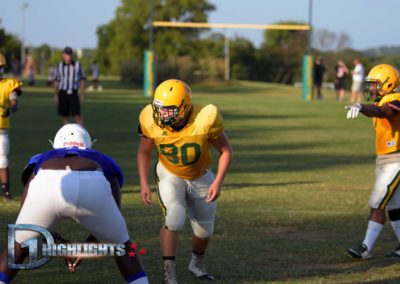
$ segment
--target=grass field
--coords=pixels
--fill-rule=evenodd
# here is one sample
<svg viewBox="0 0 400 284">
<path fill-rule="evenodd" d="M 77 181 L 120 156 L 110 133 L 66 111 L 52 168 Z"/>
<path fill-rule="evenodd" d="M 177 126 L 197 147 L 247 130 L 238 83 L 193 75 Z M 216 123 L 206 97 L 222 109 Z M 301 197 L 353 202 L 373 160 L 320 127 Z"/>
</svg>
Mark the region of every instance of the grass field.
<svg viewBox="0 0 400 284">
<path fill-rule="evenodd" d="M 236 82 L 229 85 L 201 85 L 193 88 L 195 103 L 212 103 L 219 106 L 225 121 L 226 131 L 234 147 L 234 160 L 219 201 L 215 235 L 210 245 L 207 260 L 210 269 L 218 279 L 218 283 L 400 283 L 400 264 L 395 260 L 385 259 L 382 255 L 398 244 L 388 225 L 377 242 L 373 260 L 366 262 L 353 262 L 343 253 L 346 248 L 360 242 L 364 235 L 368 213 L 367 201 L 373 181 L 374 167 L 374 135 L 370 120 L 364 117 L 351 121 L 345 119 L 344 103 L 334 101 L 332 92 L 326 92 L 327 99 L 323 101 L 305 102 L 300 99 L 300 89 L 278 85 L 243 82 Z M 98 138 L 97 149 L 115 158 L 126 174 L 126 185 L 123 189 L 123 213 L 126 218 L 131 237 L 149 252 L 142 259 L 151 283 L 161 283 L 161 257 L 158 242 L 158 234 L 161 223 L 161 212 L 157 205 L 147 209 L 139 200 L 135 158 L 138 139 L 136 133 L 138 112 L 149 100 L 142 97 L 142 91 L 130 89 L 114 84 L 102 93 L 90 93 L 83 110 L 86 125 L 94 138 Z M 18 213 L 21 190 L 19 174 L 28 158 L 34 154 L 49 149 L 48 138 L 52 139 L 61 122 L 55 114 L 51 88 L 25 88 L 20 112 L 13 117 L 11 135 L 11 152 L 12 190 L 16 200 L 9 203 L 0 202 L 0 249 L 6 246 L 6 224 L 14 222 Z M 61 259 L 54 259 L 47 265 L 37 270 L 19 272 L 14 283 L 124 283 L 112 259 L 88 260 L 83 262 L 77 273 L 70 274 Z M 177 262 L 179 283 L 197 283 L 186 269 L 190 255 L 190 229 L 188 221 L 183 232 Z M 57 228 L 67 239 L 83 240 L 88 233 L 72 222 L 65 221 Z"/>
</svg>

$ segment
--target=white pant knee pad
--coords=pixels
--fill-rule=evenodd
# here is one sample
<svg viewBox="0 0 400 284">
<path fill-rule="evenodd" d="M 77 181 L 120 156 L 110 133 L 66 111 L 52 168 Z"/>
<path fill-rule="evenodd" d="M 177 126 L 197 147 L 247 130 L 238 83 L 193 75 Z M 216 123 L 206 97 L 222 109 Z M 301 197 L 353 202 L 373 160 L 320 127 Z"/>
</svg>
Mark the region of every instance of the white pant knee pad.
<svg viewBox="0 0 400 284">
<path fill-rule="evenodd" d="M 191 222 L 193 233 L 195 236 L 201 239 L 205 239 L 209 238 L 213 235 L 214 231 L 214 222 L 203 222 L 199 223 L 195 221 L 191 221 Z"/>
<path fill-rule="evenodd" d="M 9 145 L 9 141 L 8 132 L 3 130 L 0 130 L 0 169 L 3 169 L 8 167 L 8 161 Z"/>
<path fill-rule="evenodd" d="M 8 167 L 8 156 L 6 155 L 0 155 L 0 169 L 3 169 Z"/>
<path fill-rule="evenodd" d="M 169 230 L 174 231 L 181 231 L 185 223 L 186 215 L 186 211 L 184 206 L 180 204 L 176 203 L 168 208 L 167 209 L 167 214 L 165 220 L 165 225 Z"/>
</svg>

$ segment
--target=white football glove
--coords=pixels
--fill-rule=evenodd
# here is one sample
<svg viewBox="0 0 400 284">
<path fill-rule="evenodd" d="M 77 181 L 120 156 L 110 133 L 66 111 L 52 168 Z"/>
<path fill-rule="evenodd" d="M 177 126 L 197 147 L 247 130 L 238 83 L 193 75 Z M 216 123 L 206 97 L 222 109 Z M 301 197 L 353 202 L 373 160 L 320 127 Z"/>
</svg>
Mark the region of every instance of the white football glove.
<svg viewBox="0 0 400 284">
<path fill-rule="evenodd" d="M 361 111 L 362 107 L 360 103 L 356 103 L 348 106 L 345 106 L 345 109 L 348 110 L 347 113 L 347 119 L 352 119 L 357 118 L 360 111 Z"/>
</svg>

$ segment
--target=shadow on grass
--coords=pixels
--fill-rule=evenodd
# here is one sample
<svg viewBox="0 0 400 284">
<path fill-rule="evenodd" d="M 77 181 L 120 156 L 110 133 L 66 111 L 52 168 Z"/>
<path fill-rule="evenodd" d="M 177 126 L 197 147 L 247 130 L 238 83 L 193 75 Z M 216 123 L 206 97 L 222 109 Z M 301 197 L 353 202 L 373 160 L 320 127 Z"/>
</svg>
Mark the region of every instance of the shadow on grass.
<svg viewBox="0 0 400 284">
<path fill-rule="evenodd" d="M 358 283 L 378 284 L 396 284 L 400 283 L 400 277 L 390 278 L 389 276 L 388 278 L 383 280 L 367 281 L 362 281 Z"/>
<path fill-rule="evenodd" d="M 223 185 L 223 190 L 235 190 L 244 188 L 248 188 L 269 187 L 276 187 L 292 185 L 316 184 L 321 183 L 318 181 L 294 181 L 292 182 L 285 182 L 265 183 L 228 183 Z"/>
<path fill-rule="evenodd" d="M 265 120 L 266 124 L 268 123 L 268 120 L 279 120 L 292 119 L 309 118 L 314 116 L 308 115 L 303 115 L 305 114 L 299 115 L 281 115 L 261 114 L 254 114 L 248 113 L 244 114 L 242 113 L 238 113 L 234 114 L 229 112 L 224 112 L 223 117 L 224 121 L 231 121 L 248 119 L 255 120 Z"/>
<path fill-rule="evenodd" d="M 213 270 L 218 278 L 224 283 L 237 283 L 259 281 L 293 281 L 298 284 L 309 281 L 316 276 L 315 283 L 365 283 L 361 281 L 349 281 L 348 275 L 354 274 L 353 277 L 367 272 L 371 269 L 385 268 L 399 262 L 396 260 L 384 258 L 382 255 L 397 244 L 394 236 L 389 237 L 384 234 L 378 240 L 373 259 L 367 262 L 354 261 L 344 254 L 345 249 L 354 245 L 363 237 L 366 223 L 359 215 L 344 215 L 339 213 L 335 217 L 335 212 L 324 208 L 315 211 L 304 209 L 291 208 L 289 213 L 286 209 L 268 211 L 271 204 L 262 205 L 247 201 L 241 202 L 239 208 L 237 200 L 220 204 L 215 236 L 211 244 L 209 259 L 213 259 Z M 225 252 L 223 256 L 219 255 L 221 251 Z M 375 283 L 388 283 L 384 281 Z"/>
<path fill-rule="evenodd" d="M 363 155 L 351 156 L 347 155 L 317 154 L 267 154 L 267 153 L 271 151 L 268 146 L 262 146 L 262 147 L 255 149 L 255 153 L 251 153 L 250 149 L 245 153 L 240 153 L 240 163 L 233 162 L 229 172 L 236 173 L 257 173 L 303 171 L 307 171 L 315 169 L 326 169 L 345 166 L 368 164 L 374 164 L 374 158 L 369 155 Z M 265 153 L 265 154 L 260 154 L 260 152 Z"/>
</svg>

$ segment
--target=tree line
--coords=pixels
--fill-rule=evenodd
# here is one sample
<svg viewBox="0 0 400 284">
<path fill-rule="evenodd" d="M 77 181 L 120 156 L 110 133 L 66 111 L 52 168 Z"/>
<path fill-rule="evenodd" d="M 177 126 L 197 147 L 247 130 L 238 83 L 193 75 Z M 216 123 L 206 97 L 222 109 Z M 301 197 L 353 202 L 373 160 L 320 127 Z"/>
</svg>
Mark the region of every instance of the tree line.
<svg viewBox="0 0 400 284">
<path fill-rule="evenodd" d="M 120 6 L 116 9 L 114 18 L 106 24 L 97 28 L 98 47 L 91 52 L 91 58 L 85 57 L 81 60 L 88 69 L 90 62 L 95 59 L 103 75 L 120 76 L 122 80 L 141 85 L 143 80 L 143 53 L 149 46 L 149 24 L 150 12 L 149 1 L 135 0 L 122 0 Z M 225 37 L 223 33 L 215 33 L 205 29 L 190 29 L 156 28 L 154 32 L 154 48 L 157 60 L 156 68 L 158 80 L 175 77 L 191 82 L 207 80 L 224 80 L 224 49 Z M 255 47 L 252 42 L 243 37 L 229 38 L 230 64 L 230 75 L 231 79 L 262 81 L 291 84 L 296 81 L 301 81 L 301 64 L 303 56 L 307 51 L 309 38 L 308 31 L 286 31 L 268 30 L 264 32 L 263 42 L 259 47 Z M 400 66 L 400 57 L 395 54 L 391 55 L 365 53 L 351 49 L 351 40 L 347 34 L 339 34 L 326 30 L 313 31 L 312 54 L 323 57 L 328 70 L 326 80 L 333 81 L 333 68 L 338 59 L 342 59 L 350 66 L 354 58 L 360 58 L 367 68 L 379 61 Z M 215 6 L 206 0 L 154 0 L 154 20 L 165 21 L 207 22 L 209 13 L 215 10 Z M 46 45 L 28 49 L 35 59 L 37 72 L 46 73 L 47 67 L 59 61 L 61 51 Z M 20 41 L 0 27 L 0 49 L 9 61 L 19 58 Z M 276 24 L 304 24 L 298 22 L 286 21 Z"/>
</svg>

